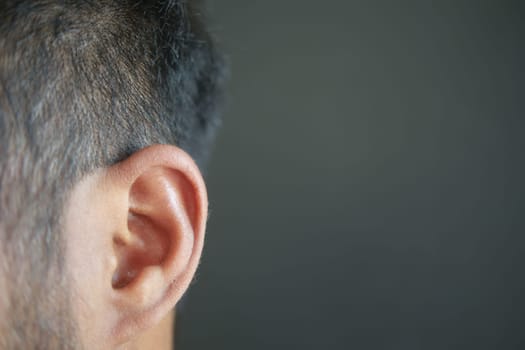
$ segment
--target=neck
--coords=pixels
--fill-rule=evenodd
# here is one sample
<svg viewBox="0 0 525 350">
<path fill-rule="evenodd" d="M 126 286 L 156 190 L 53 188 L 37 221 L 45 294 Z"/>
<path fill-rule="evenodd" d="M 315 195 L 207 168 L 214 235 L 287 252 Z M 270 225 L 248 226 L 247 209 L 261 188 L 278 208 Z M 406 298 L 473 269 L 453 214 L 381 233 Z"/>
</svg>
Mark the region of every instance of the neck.
<svg viewBox="0 0 525 350">
<path fill-rule="evenodd" d="M 134 341 L 126 345 L 125 349 L 132 350 L 145 350 L 149 349 L 164 350 L 173 350 L 173 342 L 174 334 L 173 334 L 175 319 L 175 311 L 173 310 L 158 324 L 144 333 Z"/>
</svg>

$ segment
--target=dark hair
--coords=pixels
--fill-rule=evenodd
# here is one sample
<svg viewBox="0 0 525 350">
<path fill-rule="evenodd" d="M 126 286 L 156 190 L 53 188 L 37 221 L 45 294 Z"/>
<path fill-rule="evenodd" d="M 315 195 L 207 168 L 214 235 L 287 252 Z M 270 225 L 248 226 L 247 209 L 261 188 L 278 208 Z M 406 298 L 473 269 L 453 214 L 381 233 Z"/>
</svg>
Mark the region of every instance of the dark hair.
<svg viewBox="0 0 525 350">
<path fill-rule="evenodd" d="M 50 0 L 26 1 L 0 0 L 0 237 L 5 259 L 11 267 L 7 272 L 10 279 L 23 293 L 10 293 L 10 315 L 24 315 L 23 319 L 8 319 L 8 332 L 14 332 L 9 344 L 0 338 L 0 347 L 13 348 L 33 337 L 53 348 L 70 348 L 74 346 L 74 329 L 62 323 L 59 318 L 68 319 L 69 308 L 63 300 L 68 281 L 62 262 L 64 245 L 60 230 L 61 213 L 69 191 L 84 175 L 100 167 L 106 167 L 151 144 L 175 144 L 189 152 L 201 167 L 204 163 L 214 130 L 218 123 L 217 102 L 224 75 L 224 65 L 201 21 L 201 14 L 195 5 L 183 0 L 156 1 L 98 0 L 94 1 Z"/>
</svg>

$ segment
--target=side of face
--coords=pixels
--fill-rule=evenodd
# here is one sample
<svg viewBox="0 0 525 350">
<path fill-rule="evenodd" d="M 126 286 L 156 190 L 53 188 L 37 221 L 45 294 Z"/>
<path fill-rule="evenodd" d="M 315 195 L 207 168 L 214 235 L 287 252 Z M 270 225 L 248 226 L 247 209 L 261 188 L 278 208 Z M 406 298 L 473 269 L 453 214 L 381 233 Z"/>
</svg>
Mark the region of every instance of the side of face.
<svg viewBox="0 0 525 350">
<path fill-rule="evenodd" d="M 0 302 L 0 340 L 2 337 L 2 335 L 6 333 L 7 329 L 6 319 L 7 317 L 7 307 L 8 303 L 6 290 L 8 281 L 7 282 L 6 273 L 7 269 L 5 265 L 6 265 L 5 259 L 2 255 L 3 249 L 2 242 L 0 242 Z M 0 237 L 3 237 L 3 233 L 0 228 Z"/>
<path fill-rule="evenodd" d="M 176 146 L 154 145 L 144 149 L 115 165 L 90 174 L 76 185 L 65 208 L 64 225 L 64 236 L 66 240 L 66 262 L 71 284 L 71 304 L 80 339 L 86 349 L 107 349 L 130 345 L 137 341 L 142 334 L 158 324 L 169 314 L 188 287 L 193 277 L 199 261 L 203 245 L 208 205 L 205 185 L 199 170 L 191 158 L 182 150 Z"/>
<path fill-rule="evenodd" d="M 225 70 L 223 61 L 204 25 L 197 3 L 176 0 L 127 2 L 111 1 L 67 1 L 21 0 L 0 3 L 0 231 L 0 244 L 5 243 L 0 255 L 0 342 L 0 348 L 72 349 L 81 342 L 87 349 L 110 348 L 134 344 L 136 338 L 165 319 L 189 284 L 199 260 L 207 212 L 206 190 L 200 174 L 192 159 L 178 147 L 151 144 L 177 144 L 203 165 L 220 117 L 218 112 Z"/>
</svg>

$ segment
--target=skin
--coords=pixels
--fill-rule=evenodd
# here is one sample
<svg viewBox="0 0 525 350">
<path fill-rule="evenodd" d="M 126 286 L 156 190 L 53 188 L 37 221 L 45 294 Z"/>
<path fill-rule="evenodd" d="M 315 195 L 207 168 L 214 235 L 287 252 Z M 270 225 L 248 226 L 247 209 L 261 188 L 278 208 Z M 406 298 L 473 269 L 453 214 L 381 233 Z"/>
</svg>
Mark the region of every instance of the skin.
<svg viewBox="0 0 525 350">
<path fill-rule="evenodd" d="M 5 331 L 3 330 L 7 327 L 4 323 L 6 318 L 3 316 L 6 314 L 7 304 L 7 296 L 4 290 L 3 289 L 0 293 L 0 337 Z M 6 268 L 4 260 L 0 258 L 0 286 L 5 286 L 7 282 L 6 280 L 4 270 L 5 272 Z M 0 252 L 2 252 L 3 248 L 0 241 Z M 1 230 L 0 232 L 0 236 L 2 234 Z"/>
<path fill-rule="evenodd" d="M 188 287 L 193 277 L 201 255 L 204 237 L 208 205 L 205 185 L 199 170 L 191 158 L 182 150 L 174 146 L 154 145 L 140 151 L 110 168 L 101 169 L 85 178 L 75 186 L 66 207 L 64 227 L 67 239 L 66 260 L 72 284 L 72 304 L 80 339 L 87 349 L 171 349 L 173 338 L 174 307 Z"/>
<path fill-rule="evenodd" d="M 131 347 L 137 349 L 150 349 L 169 350 L 173 349 L 173 339 L 174 341 L 173 331 L 175 320 L 175 312 L 173 311 L 168 314 L 168 316 L 164 319 L 157 325 L 146 331 L 140 336 L 137 339 Z"/>
</svg>

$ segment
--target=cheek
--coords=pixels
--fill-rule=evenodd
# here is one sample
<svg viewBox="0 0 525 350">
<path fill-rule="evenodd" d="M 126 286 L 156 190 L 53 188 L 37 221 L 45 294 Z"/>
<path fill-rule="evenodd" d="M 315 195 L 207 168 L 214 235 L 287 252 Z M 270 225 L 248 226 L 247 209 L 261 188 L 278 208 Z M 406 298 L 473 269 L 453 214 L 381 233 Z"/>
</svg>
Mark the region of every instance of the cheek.
<svg viewBox="0 0 525 350">
<path fill-rule="evenodd" d="M 6 273 L 6 265 L 4 257 L 0 254 L 0 348 L 2 348 L 2 344 L 3 340 L 7 335 L 6 331 L 7 323 L 6 325 L 7 319 L 8 297 L 8 291 L 9 291 L 7 282 Z M 3 252 L 1 245 L 0 247 L 0 252 Z"/>
<path fill-rule="evenodd" d="M 113 320 L 109 311 L 106 306 L 107 290 L 112 290 L 111 279 L 112 273 L 115 269 L 116 262 L 111 259 L 114 255 L 108 248 L 113 246 L 111 239 L 105 233 L 107 229 L 107 223 L 100 217 L 114 217 L 106 213 L 101 214 L 99 206 L 92 198 L 97 198 L 97 192 L 87 180 L 76 185 L 65 208 L 63 227 L 63 234 L 66 245 L 65 263 L 69 278 L 73 315 L 77 328 L 80 341 L 90 349 L 99 349 L 98 342 L 107 337 L 106 331 Z"/>
</svg>

